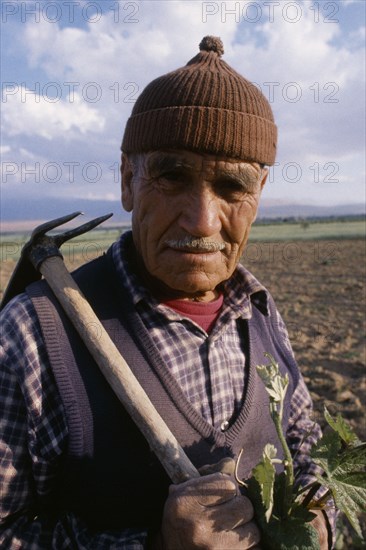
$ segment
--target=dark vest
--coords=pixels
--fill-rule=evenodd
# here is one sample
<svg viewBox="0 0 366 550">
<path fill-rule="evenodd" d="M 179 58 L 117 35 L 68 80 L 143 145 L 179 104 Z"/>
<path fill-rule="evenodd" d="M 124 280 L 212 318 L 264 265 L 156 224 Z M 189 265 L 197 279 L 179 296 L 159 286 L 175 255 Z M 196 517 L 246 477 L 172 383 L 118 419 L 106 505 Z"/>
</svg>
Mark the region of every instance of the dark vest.
<svg viewBox="0 0 366 550">
<path fill-rule="evenodd" d="M 92 529 L 121 528 L 125 527 L 158 528 L 170 482 L 165 472 L 134 423 L 116 397 L 74 329 L 68 321 L 46 283 L 42 281 L 30 285 L 27 290 L 37 312 L 51 365 L 64 407 L 68 426 L 68 448 L 55 489 L 42 503 L 49 510 L 70 510 L 82 517 Z M 81 267 L 73 275 L 101 321 L 156 408 L 197 468 L 217 462 L 224 457 L 235 457 L 244 448 L 239 470 L 239 477 L 246 479 L 259 460 L 266 443 L 273 443 L 281 454 L 281 448 L 269 414 L 268 396 L 254 366 L 266 362 L 264 351 L 271 353 L 279 363 L 282 374 L 288 373 L 290 378 L 283 423 L 286 430 L 291 395 L 298 381 L 298 369 L 291 355 L 283 345 L 278 330 L 274 302 L 269 298 L 270 315 L 266 316 L 253 305 L 252 319 L 238 321 L 248 343 L 246 356 L 248 372 L 244 403 L 236 420 L 225 433 L 210 426 L 189 403 L 161 358 L 133 304 L 117 277 L 110 251 L 106 255 Z"/>
</svg>

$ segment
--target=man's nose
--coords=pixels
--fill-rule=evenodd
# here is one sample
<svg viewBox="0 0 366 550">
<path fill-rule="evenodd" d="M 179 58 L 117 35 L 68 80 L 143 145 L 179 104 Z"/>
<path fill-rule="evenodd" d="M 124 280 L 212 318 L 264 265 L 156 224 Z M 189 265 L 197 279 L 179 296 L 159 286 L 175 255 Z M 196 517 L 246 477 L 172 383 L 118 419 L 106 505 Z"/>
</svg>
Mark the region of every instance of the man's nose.
<svg viewBox="0 0 366 550">
<path fill-rule="evenodd" d="M 192 193 L 186 202 L 185 207 L 180 219 L 180 226 L 188 233 L 196 237 L 208 237 L 218 233 L 221 229 L 220 208 L 218 197 L 209 189 L 205 188 Z"/>
</svg>

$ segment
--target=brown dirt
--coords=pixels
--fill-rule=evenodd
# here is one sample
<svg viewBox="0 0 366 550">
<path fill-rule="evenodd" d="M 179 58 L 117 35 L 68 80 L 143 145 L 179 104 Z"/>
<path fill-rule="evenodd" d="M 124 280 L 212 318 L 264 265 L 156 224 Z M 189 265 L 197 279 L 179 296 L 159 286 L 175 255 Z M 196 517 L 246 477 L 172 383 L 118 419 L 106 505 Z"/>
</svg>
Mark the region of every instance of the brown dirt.
<svg viewBox="0 0 366 550">
<path fill-rule="evenodd" d="M 271 292 L 287 326 L 295 355 L 313 397 L 315 411 L 320 421 L 324 404 L 334 413 L 339 411 L 355 428 L 360 438 L 366 440 L 365 402 L 366 378 L 365 374 L 366 354 L 365 340 L 366 318 L 365 272 L 366 250 L 364 240 L 351 240 L 323 241 L 301 241 L 286 243 L 253 243 L 248 246 L 243 262 Z"/>
</svg>

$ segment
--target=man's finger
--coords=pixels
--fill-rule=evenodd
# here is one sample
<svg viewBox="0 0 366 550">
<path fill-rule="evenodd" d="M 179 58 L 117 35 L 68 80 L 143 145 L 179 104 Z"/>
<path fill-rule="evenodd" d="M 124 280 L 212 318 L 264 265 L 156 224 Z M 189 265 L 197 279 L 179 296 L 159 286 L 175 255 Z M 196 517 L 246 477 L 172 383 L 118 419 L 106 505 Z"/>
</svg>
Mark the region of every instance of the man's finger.
<svg viewBox="0 0 366 550">
<path fill-rule="evenodd" d="M 261 536 L 260 535 L 260 531 L 257 525 L 253 522 L 249 522 L 237 528 L 230 532 L 231 536 L 236 536 L 238 543 L 238 548 L 240 547 L 240 543 L 244 548 L 244 540 L 245 542 L 245 548 L 251 549 L 254 548 L 258 548 L 259 546 Z"/>
<path fill-rule="evenodd" d="M 225 458 L 214 464 L 205 465 L 199 468 L 199 473 L 203 476 L 209 475 L 215 473 L 222 473 L 228 475 L 234 475 L 235 469 L 235 461 L 231 458 Z"/>
<path fill-rule="evenodd" d="M 176 498 L 184 498 L 189 497 L 192 503 L 194 503 L 204 507 L 215 506 L 226 502 L 234 498 L 237 494 L 237 487 L 231 478 L 223 474 L 216 473 L 198 478 L 191 479 L 183 483 L 176 485 L 171 485 L 169 489 L 169 494 Z"/>
<path fill-rule="evenodd" d="M 231 478 L 223 474 L 210 474 L 212 475 L 204 476 L 196 485 L 196 494 L 192 490 L 192 495 L 197 503 L 198 504 L 204 507 L 208 507 L 220 505 L 228 502 L 235 498 L 237 494 L 237 487 Z"/>
<path fill-rule="evenodd" d="M 238 494 L 237 496 L 216 508 L 212 508 L 212 516 L 218 516 L 216 521 L 222 530 L 233 530 L 251 521 L 254 516 L 254 510 L 251 501 L 246 497 Z"/>
</svg>

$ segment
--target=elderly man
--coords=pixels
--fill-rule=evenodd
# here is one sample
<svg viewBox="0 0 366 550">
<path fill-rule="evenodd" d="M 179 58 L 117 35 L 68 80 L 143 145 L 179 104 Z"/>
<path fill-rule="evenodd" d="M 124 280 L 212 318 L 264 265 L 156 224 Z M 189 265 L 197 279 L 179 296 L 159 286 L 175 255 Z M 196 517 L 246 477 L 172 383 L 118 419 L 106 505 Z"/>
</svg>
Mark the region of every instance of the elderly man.
<svg viewBox="0 0 366 550">
<path fill-rule="evenodd" d="M 267 397 L 254 368 L 269 351 L 290 377 L 284 420 L 288 443 L 295 454 L 300 483 L 307 483 L 316 469 L 306 456 L 310 443 L 320 434 L 310 419 L 311 400 L 295 362 L 283 323 L 269 293 L 239 262 L 257 213 L 260 195 L 276 153 L 276 131 L 270 106 L 259 90 L 222 61 L 222 42 L 215 37 L 204 37 L 199 52 L 186 66 L 152 81 L 141 94 L 128 121 L 122 145 L 122 204 L 132 215 L 132 232 L 125 233 L 104 256 L 77 270 L 75 278 L 153 402 L 197 468 L 235 458 L 244 447 L 238 475 L 246 479 L 260 458 L 265 443 L 271 442 L 280 448 L 269 414 Z M 34 283 L 3 310 L 1 390 L 1 548 L 89 548 L 233 549 L 260 548 L 260 535 L 249 499 L 239 491 L 232 477 L 217 471 L 169 488 L 169 479 L 135 426 L 114 395 L 45 283 Z M 323 549 L 331 544 L 327 518 L 319 513 L 314 522 Z M 309 428 L 313 435 L 300 445 Z"/>
</svg>

